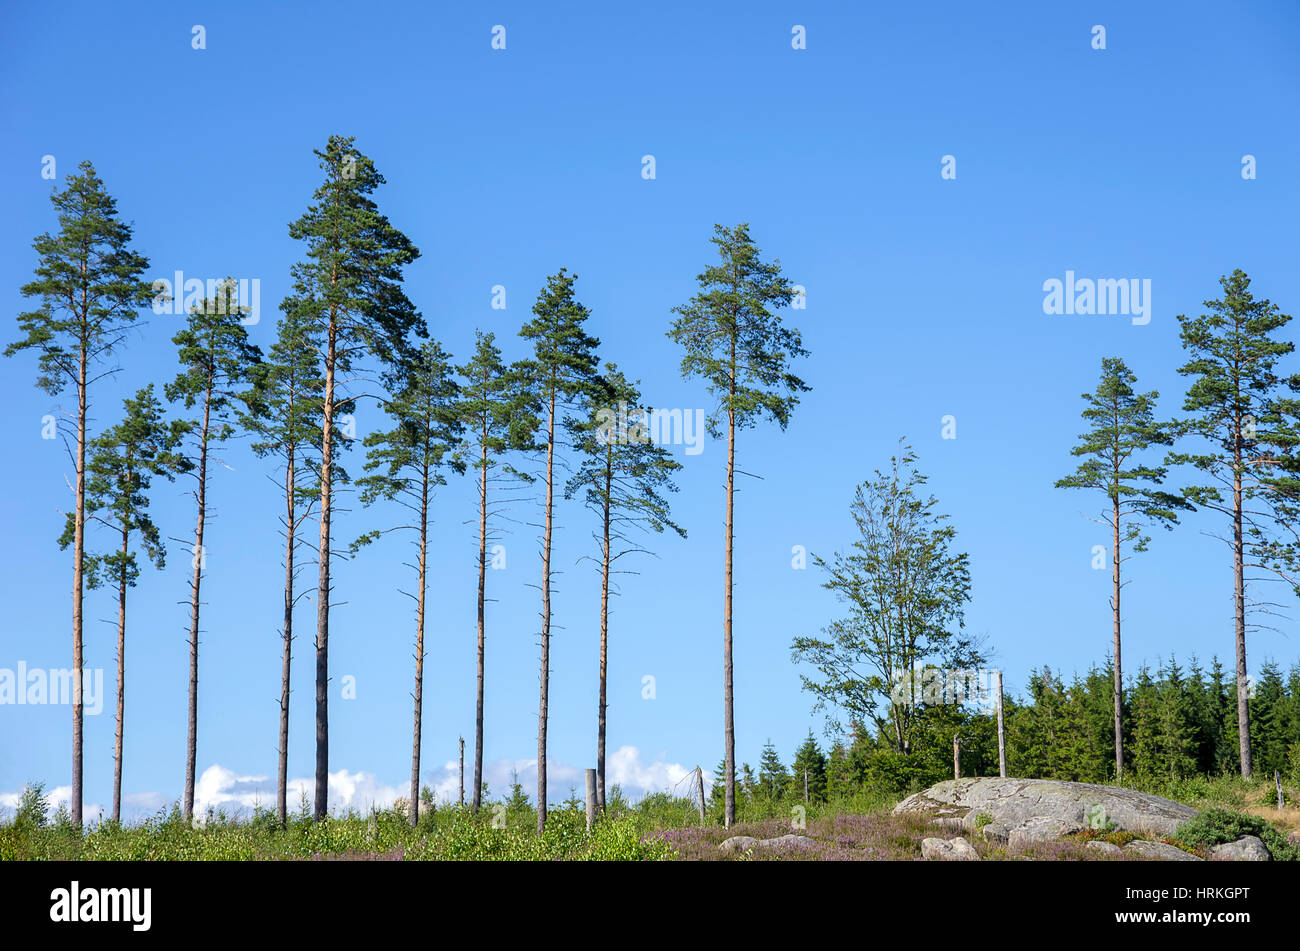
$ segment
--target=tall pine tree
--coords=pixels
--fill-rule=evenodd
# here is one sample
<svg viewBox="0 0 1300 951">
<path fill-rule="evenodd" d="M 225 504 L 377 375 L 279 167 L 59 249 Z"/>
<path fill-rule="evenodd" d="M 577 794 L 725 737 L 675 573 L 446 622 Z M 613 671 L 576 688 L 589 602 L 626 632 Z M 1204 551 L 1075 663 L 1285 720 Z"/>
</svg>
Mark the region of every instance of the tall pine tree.
<svg viewBox="0 0 1300 951">
<path fill-rule="evenodd" d="M 74 693 L 72 707 L 72 769 L 69 818 L 80 829 L 83 819 L 83 741 L 84 707 L 80 681 L 83 670 L 83 603 L 84 597 L 86 469 L 91 386 L 116 369 L 111 362 L 141 310 L 154 295 L 151 285 L 141 280 L 149 260 L 131 249 L 132 227 L 119 219 L 115 202 L 90 162 L 82 162 L 63 188 L 50 195 L 58 220 L 58 232 L 41 234 L 32 242 L 38 258 L 34 279 L 20 288 L 22 296 L 39 300 L 37 308 L 17 316 L 22 338 L 4 348 L 6 357 L 31 348 L 38 353 L 37 387 L 54 396 L 71 390 L 77 406 L 62 417 L 74 429 L 70 451 L 74 465 L 72 623 Z"/>
<path fill-rule="evenodd" d="M 417 825 L 419 804 L 428 565 L 430 510 L 437 487 L 446 484 L 443 468 L 464 472 L 464 465 L 452 454 L 459 440 L 462 427 L 457 402 L 459 392 L 449 357 L 437 342 L 429 340 L 389 375 L 388 384 L 393 394 L 382 404 L 395 425 L 391 430 L 372 433 L 364 441 L 370 451 L 364 468 L 371 474 L 358 480 L 364 505 L 380 499 L 395 501 L 407 509 L 409 520 L 391 529 L 373 531 L 359 538 L 354 549 L 394 530 L 415 531 L 417 589 L 413 596 L 416 606 L 415 668 L 412 759 L 409 801 L 410 825 Z"/>
<path fill-rule="evenodd" d="M 189 470 L 189 460 L 175 451 L 184 435 L 185 425 L 178 421 L 166 422 L 151 383 L 124 401 L 124 419 L 94 439 L 87 467 L 90 478 L 87 486 L 86 517 L 101 524 L 118 537 L 116 550 L 88 557 L 88 583 L 92 589 L 104 581 L 116 583 L 118 596 L 116 730 L 115 735 L 112 821 L 120 823 L 123 767 L 125 696 L 125 645 L 128 589 L 136 584 L 141 570 L 132 541 L 137 538 L 146 557 L 159 571 L 165 566 L 165 545 L 149 511 L 149 491 L 154 476 L 173 480 L 176 474 Z M 75 516 L 70 512 L 61 542 L 64 548 L 75 539 Z"/>
<path fill-rule="evenodd" d="M 462 379 L 460 409 L 465 438 L 458 452 L 463 463 L 476 469 L 478 527 L 477 656 L 474 773 L 472 807 L 476 813 L 481 807 L 483 779 L 486 630 L 485 617 L 487 558 L 489 541 L 496 537 L 494 524 L 502 506 L 514 500 L 512 491 L 533 480 L 532 476 L 506 461 L 512 454 L 535 448 L 532 441 L 539 425 L 536 400 L 527 383 L 526 375 L 505 365 L 493 334 L 477 332 L 474 355 L 458 371 Z"/>
<path fill-rule="evenodd" d="M 1082 488 L 1102 492 L 1108 500 L 1100 518 L 1111 534 L 1112 548 L 1113 719 L 1115 777 L 1123 774 L 1121 611 L 1122 565 L 1127 559 L 1122 546 L 1129 545 L 1134 552 L 1144 551 L 1150 539 L 1143 529 L 1154 522 L 1169 528 L 1177 521 L 1177 510 L 1189 508 L 1181 497 L 1155 489 L 1167 474 L 1165 468 L 1148 464 L 1140 458 L 1150 447 L 1171 445 L 1173 437 L 1169 426 L 1155 420 L 1156 391 L 1140 394 L 1133 389 L 1137 379 L 1120 357 L 1103 358 L 1101 377 L 1095 392 L 1082 395 L 1087 404 L 1081 416 L 1091 425 L 1071 454 L 1085 457 L 1073 474 L 1056 482 L 1057 488 Z"/>
<path fill-rule="evenodd" d="M 549 277 L 532 310 L 534 317 L 521 330 L 520 335 L 534 344 L 534 356 L 521 366 L 541 407 L 546 428 L 544 484 L 544 518 L 542 544 L 540 693 L 539 697 L 537 827 L 539 834 L 544 830 L 547 808 L 547 732 L 548 728 L 552 575 L 551 562 L 557 453 L 562 447 L 562 416 L 580 413 L 596 395 L 598 341 L 583 329 L 590 311 L 575 298 L 574 287 L 576 276 L 563 269 Z"/>
<path fill-rule="evenodd" d="M 725 756 L 727 761 L 725 825 L 735 822 L 735 748 L 733 682 L 733 582 L 734 506 L 737 432 L 767 416 L 785 430 L 800 393 L 810 388 L 788 368 L 791 359 L 808 355 L 798 331 L 785 325 L 776 310 L 791 304 L 795 290 L 782 272 L 778 261 L 764 262 L 750 236 L 747 222 L 731 228 L 716 224 L 712 239 L 720 259 L 697 276 L 700 290 L 688 303 L 673 309 L 678 316 L 667 333 L 685 352 L 680 366 L 683 377 L 702 377 L 717 402 L 707 421 L 710 435 L 717 439 L 725 430 L 727 444 L 724 546 L 723 632 L 723 687 Z"/>
<path fill-rule="evenodd" d="M 183 806 L 184 818 L 189 821 L 193 814 L 197 752 L 198 686 L 198 656 L 202 577 L 207 558 L 208 466 L 212 453 L 239 431 L 236 422 L 241 416 L 240 403 L 246 416 L 248 395 L 242 391 L 261 355 L 259 348 L 249 343 L 243 320 L 249 309 L 238 301 L 236 282 L 229 278 L 218 285 L 216 298 L 207 298 L 192 307 L 186 326 L 172 338 L 177 347 L 181 371 L 165 388 L 167 398 L 189 410 L 198 409 L 197 417 L 186 420 L 188 446 L 186 450 L 196 482 L 194 494 L 197 511 L 192 557 L 190 609 L 187 753 Z"/>
<path fill-rule="evenodd" d="M 687 532 L 673 521 L 665 493 L 677 490 L 672 476 L 681 466 L 663 446 L 652 443 L 645 424 L 649 411 L 639 406 L 640 392 L 613 363 L 606 363 L 597 403 L 588 420 L 568 419 L 568 427 L 581 461 L 565 488 L 566 499 L 582 492 L 586 505 L 600 518 L 601 531 L 596 536 L 601 577 L 600 635 L 596 767 L 597 773 L 597 807 L 605 809 L 606 732 L 609 608 L 612 573 L 619 571 L 618 562 L 629 554 L 645 551 L 636 535 L 668 529 L 684 538 Z"/>
<path fill-rule="evenodd" d="M 424 321 L 402 288 L 402 269 L 420 256 L 416 246 L 381 213 L 370 195 L 385 181 L 370 158 L 355 150 L 352 137 L 331 136 L 324 149 L 315 151 L 325 176 L 305 214 L 289 226 L 290 236 L 306 243 L 305 259 L 294 266 L 292 294 L 285 307 L 320 339 L 318 358 L 323 384 L 320 402 L 321 443 L 316 642 L 316 744 L 314 818 L 324 820 L 328 809 L 328 664 L 334 491 L 341 478 L 335 453 L 335 433 L 349 400 L 347 385 L 355 368 L 364 360 L 382 370 L 400 363 L 411 349 L 410 336 L 427 337 Z"/>
<path fill-rule="evenodd" d="M 1248 709 L 1246 639 L 1250 612 L 1247 571 L 1257 568 L 1284 572 L 1295 567 L 1295 551 L 1280 533 L 1287 529 L 1296 492 L 1294 455 L 1300 438 L 1294 401 L 1283 394 L 1278 362 L 1294 350 L 1294 344 L 1277 336 L 1291 319 L 1268 300 L 1254 298 L 1248 276 L 1239 269 L 1220 279 L 1223 297 L 1203 302 L 1209 312 L 1194 318 L 1178 315 L 1182 345 L 1190 358 L 1178 371 L 1191 380 L 1183 408 L 1192 415 L 1182 423 L 1182 432 L 1202 441 L 1199 449 L 1171 454 L 1170 462 L 1191 463 L 1207 480 L 1184 489 L 1185 496 L 1197 506 L 1219 513 L 1230 521 L 1233 558 L 1237 722 L 1240 772 L 1246 778 L 1252 775 L 1251 735 Z M 1300 387 L 1300 377 L 1288 380 L 1293 390 Z"/>
</svg>

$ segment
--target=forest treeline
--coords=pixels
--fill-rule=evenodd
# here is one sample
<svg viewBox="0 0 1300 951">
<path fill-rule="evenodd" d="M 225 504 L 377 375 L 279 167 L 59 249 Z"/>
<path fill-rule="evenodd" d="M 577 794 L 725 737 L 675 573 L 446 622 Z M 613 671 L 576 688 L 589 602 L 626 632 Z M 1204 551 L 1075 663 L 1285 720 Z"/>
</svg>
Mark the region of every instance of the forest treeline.
<svg viewBox="0 0 1300 951">
<path fill-rule="evenodd" d="M 1120 781 L 1165 791 L 1192 777 L 1238 775 L 1240 770 L 1235 679 L 1215 657 L 1208 668 L 1192 657 L 1184 668 L 1172 657 L 1153 670 L 1144 665 L 1126 685 L 1121 697 L 1126 748 L 1125 773 L 1117 777 L 1113 756 L 1113 670 L 1110 664 L 1067 679 L 1046 667 L 1031 673 L 1026 696 L 1003 699 L 1008 776 L 1112 784 Z M 860 796 L 903 796 L 953 777 L 953 737 L 960 736 L 962 776 L 997 776 L 999 769 L 996 715 L 985 696 L 980 703 L 938 703 L 920 707 L 908 752 L 898 752 L 891 738 L 857 722 L 827 749 L 811 732 L 786 761 L 770 741 L 763 747 L 756 768 L 745 762 L 740 767 L 740 794 L 746 803 L 789 805 L 804 801 L 850 800 Z M 1300 790 L 1300 662 L 1286 670 L 1267 660 L 1250 688 L 1251 738 L 1255 769 L 1271 780 L 1276 770 L 1291 790 Z M 716 805 L 721 793 L 721 767 L 717 768 L 712 799 Z"/>
</svg>

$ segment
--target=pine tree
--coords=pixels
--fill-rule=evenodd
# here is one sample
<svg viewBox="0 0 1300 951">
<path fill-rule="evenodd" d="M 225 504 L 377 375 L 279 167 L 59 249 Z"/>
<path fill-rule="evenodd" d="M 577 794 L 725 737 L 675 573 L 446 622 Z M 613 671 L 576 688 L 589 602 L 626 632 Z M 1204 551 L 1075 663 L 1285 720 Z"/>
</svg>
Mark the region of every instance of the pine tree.
<svg viewBox="0 0 1300 951">
<path fill-rule="evenodd" d="M 1247 779 L 1253 774 L 1248 707 L 1246 645 L 1249 613 L 1246 570 L 1257 567 L 1278 572 L 1295 586 L 1296 551 L 1278 531 L 1288 529 L 1297 490 L 1295 452 L 1300 436 L 1295 401 L 1282 396 L 1277 362 L 1294 351 L 1294 344 L 1274 336 L 1292 319 L 1267 300 L 1253 297 L 1248 276 L 1239 269 L 1220 279 L 1224 297 L 1203 302 L 1209 313 L 1192 319 L 1178 314 L 1181 341 L 1190 358 L 1178 371 L 1191 379 L 1183 409 L 1194 414 L 1182 423 L 1182 432 L 1208 443 L 1205 450 L 1170 454 L 1170 462 L 1193 464 L 1208 480 L 1182 490 L 1193 504 L 1227 517 L 1231 522 L 1234 577 L 1237 724 L 1240 772 Z M 1300 389 L 1300 376 L 1289 379 L 1291 390 Z"/>
<path fill-rule="evenodd" d="M 290 237 L 306 242 L 305 259 L 294 266 L 292 295 L 284 308 L 320 339 L 319 368 L 324 381 L 320 401 L 321 442 L 316 643 L 316 745 L 314 819 L 324 820 L 328 807 L 328 663 L 334 490 L 344 482 L 335 457 L 336 428 L 350 400 L 344 388 L 358 362 L 368 360 L 382 370 L 400 363 L 411 351 L 410 336 L 427 337 L 424 321 L 402 289 L 402 269 L 420 256 L 417 247 L 381 213 L 370 195 L 385 181 L 370 158 L 354 150 L 352 137 L 331 136 L 324 150 L 315 151 L 326 180 L 314 192 L 315 203 L 289 229 Z"/>
<path fill-rule="evenodd" d="M 534 357 L 522 365 L 530 386 L 545 413 L 546 441 L 544 521 L 542 543 L 542 589 L 538 762 L 537 827 L 539 835 L 544 829 L 547 810 L 547 734 L 549 695 L 551 608 L 551 556 L 553 529 L 555 471 L 561 433 L 561 414 L 580 413 L 595 395 L 598 339 L 587 334 L 584 327 L 590 311 L 575 298 L 574 285 L 577 277 L 563 269 L 549 277 L 532 310 L 535 317 L 520 330 L 521 336 L 534 344 Z"/>
<path fill-rule="evenodd" d="M 821 751 L 811 730 L 796 752 L 793 761 L 791 773 L 798 798 L 805 802 L 820 802 L 825 800 L 827 788 L 827 758 Z"/>
<path fill-rule="evenodd" d="M 198 407 L 198 417 L 186 421 L 190 446 L 187 452 L 196 481 L 195 496 L 197 512 L 192 558 L 190 614 L 187 753 L 183 811 L 187 823 L 193 816 L 197 754 L 198 679 L 198 645 L 200 626 L 200 588 L 207 557 L 206 526 L 208 515 L 208 464 L 212 452 L 239 432 L 235 422 L 241 416 L 238 404 L 243 401 L 245 418 L 250 397 L 241 391 L 261 357 L 260 349 L 248 343 L 247 332 L 242 322 L 249 309 L 239 302 L 234 279 L 226 279 L 217 286 L 217 297 L 204 299 L 192 308 L 186 326 L 171 339 L 177 345 L 181 372 L 164 388 L 167 398 L 189 410 Z"/>
<path fill-rule="evenodd" d="M 71 389 L 76 401 L 75 412 L 62 414 L 75 431 L 69 451 L 75 468 L 72 607 L 73 670 L 78 689 L 74 689 L 70 821 L 79 829 L 83 820 L 83 740 L 84 706 L 79 685 L 83 670 L 83 602 L 84 598 L 86 465 L 91 386 L 116 369 L 105 365 L 122 344 L 138 313 L 154 295 L 151 286 L 141 280 L 149 260 L 131 249 L 132 227 L 118 219 L 116 203 L 89 162 L 81 162 L 78 173 L 68 178 L 64 189 L 51 195 L 59 226 L 57 234 L 43 233 L 32 242 L 39 259 L 34 278 L 19 290 L 24 297 L 39 299 L 39 307 L 17 316 L 22 338 L 4 348 L 6 357 L 31 348 L 39 354 L 36 386 L 54 397 Z"/>
<path fill-rule="evenodd" d="M 708 433 L 718 439 L 724 420 L 727 442 L 723 636 L 724 736 L 727 763 L 725 825 L 729 828 L 735 821 L 735 760 L 732 631 L 735 461 L 736 433 L 767 416 L 785 430 L 800 393 L 810 388 L 788 369 L 789 359 L 806 355 L 799 332 L 784 325 L 775 310 L 791 303 L 794 291 L 777 262 L 765 263 L 750 236 L 747 222 L 731 228 L 716 224 L 712 241 L 719 251 L 719 263 L 709 267 L 697 277 L 701 290 L 687 304 L 673 309 L 679 315 L 667 334 L 686 351 L 680 368 L 684 377 L 702 377 L 718 403 L 708 418 Z"/>
<path fill-rule="evenodd" d="M 437 486 L 445 485 L 444 466 L 463 473 L 465 465 L 452 454 L 458 443 L 463 426 L 458 403 L 459 391 L 449 358 L 437 342 L 430 340 L 390 373 L 386 382 L 392 394 L 382 404 L 394 423 L 393 430 L 370 433 L 363 442 L 369 451 L 364 469 L 371 474 L 358 480 L 363 504 L 369 505 L 380 499 L 398 502 L 408 510 L 411 521 L 391 529 L 371 531 L 357 540 L 354 550 L 391 531 L 404 530 L 416 532 L 417 561 L 415 664 L 412 760 L 409 801 L 410 823 L 413 828 L 418 822 L 421 750 L 430 509 Z"/>
<path fill-rule="evenodd" d="M 1113 725 L 1115 776 L 1123 775 L 1121 612 L 1121 565 L 1129 558 L 1122 551 L 1126 543 L 1136 552 L 1145 551 L 1150 538 L 1143 533 L 1145 526 L 1155 523 L 1170 528 L 1177 522 L 1177 510 L 1190 507 L 1180 497 L 1148 487 L 1162 483 L 1166 468 L 1146 464 L 1140 458 L 1150 447 L 1171 445 L 1173 439 L 1169 426 L 1155 420 L 1156 391 L 1138 393 L 1132 388 L 1137 379 L 1120 357 L 1103 358 L 1100 382 L 1095 392 L 1082 394 L 1087 404 L 1081 416 L 1092 425 L 1071 454 L 1086 457 L 1073 474 L 1056 482 L 1057 488 L 1083 488 L 1103 492 L 1109 501 L 1099 520 L 1109 529 L 1112 541 Z"/>
<path fill-rule="evenodd" d="M 103 581 L 115 582 L 118 590 L 116 729 L 115 737 L 112 821 L 121 822 L 121 795 L 123 768 L 125 693 L 125 645 L 127 592 L 139 579 L 140 566 L 131 542 L 137 537 L 147 559 L 160 571 L 165 565 L 165 544 L 149 512 L 149 491 L 154 476 L 174 480 L 176 474 L 187 470 L 190 462 L 175 451 L 184 434 L 184 424 L 164 422 L 162 409 L 151 383 L 124 401 L 124 419 L 92 441 L 87 470 L 90 477 L 86 487 L 86 517 L 101 524 L 118 537 L 117 550 L 87 557 L 88 586 L 95 589 Z M 76 538 L 76 518 L 70 512 L 60 544 L 65 548 Z"/>
<path fill-rule="evenodd" d="M 769 738 L 761 752 L 758 774 L 758 791 L 763 797 L 772 802 L 779 802 L 784 796 L 792 778 L 780 760 L 779 753 Z"/>
<path fill-rule="evenodd" d="M 664 447 L 650 442 L 644 423 L 649 411 L 639 408 L 640 393 L 613 363 L 606 363 L 595 406 L 587 421 L 567 420 L 572 442 L 582 461 L 566 485 L 565 496 L 570 499 L 581 492 L 587 506 L 601 519 L 601 533 L 594 536 L 598 544 L 601 578 L 600 645 L 597 730 L 597 806 L 605 809 L 606 727 L 609 599 L 611 594 L 611 573 L 618 570 L 618 562 L 630 553 L 646 552 L 633 533 L 662 532 L 667 528 L 684 538 L 687 532 L 672 520 L 665 492 L 677 491 L 672 475 L 681 467 Z"/>
<path fill-rule="evenodd" d="M 479 533 L 477 607 L 477 665 L 473 810 L 480 810 L 484 748 L 485 644 L 485 613 L 488 540 L 494 538 L 493 517 L 502 504 L 512 501 L 509 491 L 531 481 L 533 477 L 504 461 L 510 454 L 535 448 L 532 441 L 539 426 L 536 401 L 519 369 L 504 366 L 492 333 L 477 332 L 475 353 L 458 371 L 463 380 L 461 387 L 461 415 L 465 431 L 464 443 L 458 451 L 462 464 L 477 469 L 477 500 Z"/>
<path fill-rule="evenodd" d="M 319 421 L 324 383 L 317 361 L 320 339 L 286 301 L 275 340 L 265 361 L 253 368 L 248 411 L 240 424 L 255 436 L 251 448 L 260 457 L 275 457 L 282 467 L 279 486 L 284 496 L 284 514 L 280 517 L 285 540 L 282 628 L 281 685 L 279 708 L 277 796 L 277 818 L 281 827 L 287 826 L 287 791 L 291 668 L 295 605 L 306 592 L 297 592 L 298 549 L 304 542 L 298 532 L 319 501 L 320 450 L 322 434 Z"/>
</svg>

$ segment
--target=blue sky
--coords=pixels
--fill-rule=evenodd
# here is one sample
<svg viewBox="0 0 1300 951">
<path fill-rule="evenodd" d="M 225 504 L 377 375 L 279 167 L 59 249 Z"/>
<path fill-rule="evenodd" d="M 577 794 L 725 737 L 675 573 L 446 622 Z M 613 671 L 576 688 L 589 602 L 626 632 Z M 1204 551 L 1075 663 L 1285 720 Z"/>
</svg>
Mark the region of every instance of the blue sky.
<svg viewBox="0 0 1300 951">
<path fill-rule="evenodd" d="M 807 309 L 790 313 L 812 355 L 798 369 L 811 385 L 785 434 L 768 425 L 742 433 L 738 463 L 752 473 L 737 501 L 736 694 L 738 757 L 753 764 L 768 737 L 787 755 L 810 728 L 821 729 L 789 658 L 789 643 L 837 615 L 815 568 L 791 569 L 792 546 L 825 553 L 849 543 L 851 493 L 907 436 L 971 559 L 974 587 L 967 626 L 985 638 L 1014 693 L 1040 664 L 1076 671 L 1105 660 L 1110 636 L 1107 572 L 1092 570 L 1093 500 L 1052 486 L 1071 469 L 1082 393 L 1094 385 L 1103 355 L 1121 354 L 1170 414 L 1182 404 L 1176 313 L 1194 313 L 1236 266 L 1288 314 L 1300 309 L 1295 223 L 1300 203 L 1300 8 L 1286 2 L 1245 5 L 1090 3 L 873 5 L 818 3 L 567 5 L 561 15 L 525 3 L 451 9 L 423 4 L 282 4 L 8 5 L 0 41 L 1 300 L 15 316 L 35 263 L 30 240 L 54 225 L 48 194 L 85 158 L 94 162 L 157 276 L 258 278 L 262 317 L 251 338 L 266 349 L 299 247 L 286 233 L 319 180 L 313 152 L 333 133 L 352 135 L 389 181 L 376 200 L 424 254 L 408 271 L 408 290 L 436 338 L 463 360 L 478 328 L 495 331 L 510 358 L 526 353 L 516 335 L 548 273 L 570 268 L 603 347 L 660 407 L 705 407 L 703 386 L 681 378 L 667 326 L 712 255 L 712 224 L 750 221 L 755 241 L 807 290 Z M 663 538 L 624 583 L 611 620 L 609 775 L 635 795 L 721 758 L 722 443 L 682 460 L 675 512 L 689 539 Z M 199 716 L 201 801 L 273 802 L 279 682 L 279 505 L 268 466 L 235 444 L 212 479 Z M 394 539 L 337 568 L 331 644 L 331 764 L 340 805 L 392 797 L 409 775 L 413 613 L 398 589 L 407 549 Z M 11 456 L 0 495 L 0 668 L 70 666 L 69 554 L 56 549 L 70 466 L 59 443 L 41 439 L 41 418 L 59 403 L 34 387 L 34 357 L 0 361 Z M 130 598 L 125 793 L 137 814 L 179 797 L 184 778 L 188 558 L 177 541 L 164 572 L 147 571 Z M 450 792 L 459 734 L 472 754 L 476 536 L 470 480 L 453 480 L 437 499 L 424 722 L 425 782 Z M 1130 563 L 1125 610 L 1126 668 L 1170 655 L 1231 658 L 1231 559 L 1199 514 Z M 515 768 L 531 790 L 536 744 L 539 556 L 534 530 L 521 524 L 505 540 L 508 567 L 489 576 L 486 759 L 494 795 Z M 562 798 L 594 761 L 599 589 L 588 513 L 575 502 L 559 510 L 550 730 L 552 798 Z M 0 796 L 32 780 L 70 782 L 70 714 L 65 706 L 0 707 Z M 124 393 L 174 376 L 176 316 L 146 314 L 116 377 L 91 394 L 97 428 L 114 422 Z M 1043 281 L 1077 276 L 1151 280 L 1151 319 L 1043 314 Z M 295 658 L 289 775 L 313 773 L 311 604 L 303 605 Z M 112 696 L 86 726 L 86 803 L 111 801 Z M 109 591 L 87 596 L 86 661 L 113 682 L 115 601 Z M 192 500 L 180 484 L 155 491 L 155 516 L 168 536 L 193 532 Z M 1298 659 L 1295 625 L 1253 635 L 1249 661 Z M 335 525 L 349 539 L 385 519 L 354 504 Z M 362 405 L 359 435 L 381 423 L 372 405 Z M 338 699 L 342 676 L 356 677 L 357 699 Z M 58 183 L 41 178 L 43 156 L 55 156 Z M 491 309 L 492 286 L 506 287 L 507 309 Z M 807 49 L 791 49 L 793 26 L 806 27 Z M 940 438 L 943 416 L 955 416 L 957 439 Z M 506 50 L 490 48 L 496 24 L 506 27 Z M 191 48 L 193 25 L 206 28 L 206 49 Z M 1092 49 L 1094 24 L 1106 27 L 1106 49 Z M 941 178 L 943 156 L 955 157 L 956 179 Z M 1256 156 L 1257 178 L 1240 174 L 1246 154 Z M 655 156 L 656 178 L 641 177 L 645 154 Z M 644 676 L 655 677 L 656 699 L 642 699 Z"/>
</svg>

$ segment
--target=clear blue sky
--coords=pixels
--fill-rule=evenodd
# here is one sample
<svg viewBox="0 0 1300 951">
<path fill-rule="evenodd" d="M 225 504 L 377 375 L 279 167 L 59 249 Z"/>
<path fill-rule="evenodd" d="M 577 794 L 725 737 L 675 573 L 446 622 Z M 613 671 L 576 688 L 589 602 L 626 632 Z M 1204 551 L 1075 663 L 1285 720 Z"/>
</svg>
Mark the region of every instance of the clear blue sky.
<svg viewBox="0 0 1300 951">
<path fill-rule="evenodd" d="M 41 157 L 54 155 L 60 184 L 82 159 L 92 159 L 151 262 L 150 277 L 259 278 L 263 318 L 251 338 L 266 348 L 299 246 L 286 233 L 319 180 L 313 152 L 333 133 L 352 135 L 389 180 L 376 199 L 424 253 L 408 273 L 408 291 L 445 347 L 462 360 L 477 328 L 495 331 L 510 358 L 525 354 L 515 336 L 547 274 L 569 267 L 607 358 L 638 378 L 653 405 L 704 407 L 703 387 L 678 376 L 679 353 L 664 331 L 712 255 L 712 224 L 750 221 L 756 242 L 807 290 L 807 310 L 791 313 L 813 355 L 799 368 L 811 385 L 785 434 L 768 425 L 742 434 L 739 465 L 764 478 L 744 481 L 737 505 L 736 709 L 739 758 L 753 763 L 769 737 L 786 757 L 811 726 L 821 731 L 789 658 L 789 642 L 836 616 L 816 569 L 792 570 L 792 545 L 823 553 L 849 543 L 851 492 L 908 437 L 973 562 L 969 628 L 984 635 L 1016 693 L 1034 666 L 1081 670 L 1106 658 L 1110 635 L 1107 573 L 1091 570 L 1092 545 L 1106 544 L 1085 494 L 1058 490 L 1102 356 L 1121 354 L 1169 413 L 1181 408 L 1177 315 L 1218 294 L 1217 277 L 1239 266 L 1287 313 L 1300 311 L 1296 223 L 1300 200 L 1300 9 L 1292 3 L 739 4 L 569 5 L 559 14 L 525 3 L 461 9 L 425 4 L 237 4 L 8 4 L 0 37 L 0 189 L 4 210 L 0 297 L 15 316 L 36 261 L 30 240 L 55 224 Z M 690 539 L 662 538 L 616 604 L 610 638 L 610 750 L 635 747 L 618 769 L 633 794 L 721 758 L 722 444 L 684 461 L 675 511 Z M 201 660 L 199 764 L 206 801 L 273 802 L 279 683 L 280 505 L 266 465 L 235 445 L 214 475 Z M 331 756 L 342 803 L 389 797 L 409 775 L 413 621 L 396 540 L 336 568 Z M 70 465 L 59 443 L 40 439 L 41 418 L 58 403 L 35 388 L 31 354 L 0 361 L 0 387 L 13 454 L 1 477 L 0 668 L 70 666 L 69 554 L 56 548 Z M 147 571 L 130 598 L 125 792 L 137 813 L 180 796 L 184 770 L 188 561 L 176 542 L 165 572 Z M 1193 517 L 1129 565 L 1125 664 L 1232 653 L 1231 562 L 1210 515 Z M 446 791 L 458 735 L 473 736 L 475 529 L 470 481 L 454 480 L 437 501 L 425 708 L 425 780 Z M 524 525 L 506 538 L 508 569 L 490 575 L 486 758 L 495 795 L 515 763 L 531 789 L 537 706 L 538 545 Z M 550 721 L 553 795 L 561 798 L 595 759 L 598 589 L 588 513 L 573 503 L 561 508 Z M 0 795 L 31 781 L 70 782 L 70 713 L 66 707 L 0 707 Z M 1152 319 L 1044 315 L 1042 282 L 1066 274 L 1152 281 Z M 114 379 L 92 393 L 96 426 L 114 422 L 124 393 L 174 376 L 177 317 L 148 315 Z M 290 776 L 313 772 L 311 604 L 303 605 L 295 661 Z M 111 801 L 112 695 L 86 728 L 86 803 Z M 115 604 L 111 592 L 92 592 L 87 602 L 87 663 L 113 681 Z M 157 490 L 154 513 L 168 536 L 192 533 L 192 501 L 180 484 Z M 1252 637 L 1250 662 L 1297 660 L 1294 622 Z M 335 523 L 342 540 L 381 522 L 355 505 Z M 356 676 L 357 700 L 337 699 L 342 676 Z M 369 403 L 357 417 L 362 436 L 380 421 Z M 793 25 L 806 26 L 807 50 L 791 49 Z M 507 49 L 491 50 L 493 25 L 506 26 Z M 507 288 L 507 310 L 490 309 L 495 284 Z M 1244 154 L 1256 156 L 1258 179 L 1242 180 Z M 206 50 L 191 49 L 192 25 L 206 27 Z M 955 156 L 957 178 L 940 178 L 942 156 Z M 644 154 L 655 155 L 657 179 L 641 178 Z M 657 699 L 642 700 L 643 676 L 656 677 Z M 1106 50 L 1092 49 L 1093 25 L 1106 27 Z M 957 439 L 940 438 L 946 414 L 956 417 Z"/>
</svg>

